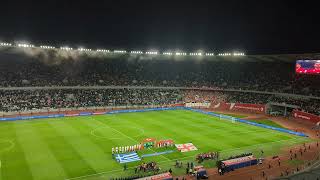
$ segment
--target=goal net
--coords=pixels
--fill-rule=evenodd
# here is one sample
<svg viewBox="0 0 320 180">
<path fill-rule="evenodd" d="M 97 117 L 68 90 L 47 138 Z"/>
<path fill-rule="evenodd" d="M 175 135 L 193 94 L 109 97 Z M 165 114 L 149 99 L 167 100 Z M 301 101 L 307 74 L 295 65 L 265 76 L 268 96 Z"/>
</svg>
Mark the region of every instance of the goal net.
<svg viewBox="0 0 320 180">
<path fill-rule="evenodd" d="M 220 120 L 223 120 L 221 119 L 231 121 L 232 123 L 236 123 L 236 118 L 231 116 L 224 115 L 220 114 L 219 117 Z"/>
</svg>

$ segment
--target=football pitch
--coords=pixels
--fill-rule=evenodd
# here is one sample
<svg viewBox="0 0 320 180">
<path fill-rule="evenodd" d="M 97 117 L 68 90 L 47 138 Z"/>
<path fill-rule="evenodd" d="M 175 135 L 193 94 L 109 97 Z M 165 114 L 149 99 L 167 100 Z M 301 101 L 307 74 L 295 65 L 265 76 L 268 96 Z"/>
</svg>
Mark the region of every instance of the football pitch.
<svg viewBox="0 0 320 180">
<path fill-rule="evenodd" d="M 183 153 L 179 152 L 144 158 L 145 162 L 156 161 L 163 170 L 172 169 L 175 175 L 184 173 L 185 169 L 173 168 L 175 160 L 186 162 L 194 161 L 196 155 L 202 152 L 215 152 L 219 151 L 222 157 L 226 157 L 252 151 L 259 158 L 261 149 L 265 152 L 264 156 L 278 153 L 281 148 L 308 141 L 310 139 L 241 123 L 236 123 L 196 112 L 185 110 L 167 110 L 165 111 L 157 111 L 100 115 L 34 120 L 12 121 L 0 122 L 0 180 L 23 180 L 33 179 L 37 180 L 76 179 L 101 179 L 111 177 L 125 176 L 134 174 L 133 168 L 142 162 L 128 163 L 128 171 L 123 171 L 123 164 L 119 164 L 112 158 L 111 151 L 112 147 L 132 145 L 136 144 L 147 138 L 154 138 L 158 140 L 171 139 L 178 144 L 182 144 L 192 142 L 199 150 Z M 151 149 L 138 153 L 143 154 L 153 153 L 159 149 Z M 211 161 L 205 161 L 203 166 L 212 167 L 215 163 Z"/>
</svg>

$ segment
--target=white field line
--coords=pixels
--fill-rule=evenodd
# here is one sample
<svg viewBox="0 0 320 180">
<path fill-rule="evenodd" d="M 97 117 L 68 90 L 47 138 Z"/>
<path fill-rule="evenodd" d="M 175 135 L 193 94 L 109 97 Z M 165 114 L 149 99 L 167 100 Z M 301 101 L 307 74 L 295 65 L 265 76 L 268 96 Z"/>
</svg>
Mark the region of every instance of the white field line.
<svg viewBox="0 0 320 180">
<path fill-rule="evenodd" d="M 237 150 L 250 148 L 258 146 L 260 146 L 264 145 L 277 143 L 282 142 L 289 142 L 294 140 L 301 139 L 298 137 L 293 139 L 287 140 L 281 140 L 267 143 L 263 143 L 250 146 L 248 146 L 237 148 L 229 149 L 221 151 L 219 151 L 220 153 L 225 152 L 229 152 Z M 112 173 L 115 172 L 121 172 L 124 170 L 122 169 L 118 169 L 116 170 L 107 171 L 93 174 L 92 174 L 76 177 L 65 179 L 68 180 L 72 180 L 85 178 L 99 175 Z M 195 155 L 184 157 L 182 158 L 172 159 L 170 159 L 163 161 L 159 161 L 158 164 L 173 161 L 186 159 L 191 158 L 196 156 Z M 130 169 L 134 169 L 134 167 L 130 167 L 132 168 L 127 168 Z M 103 122 L 102 124 L 104 124 Z"/>
<path fill-rule="evenodd" d="M 107 139 L 111 140 L 122 139 L 124 138 L 110 138 L 102 136 L 96 135 L 96 131 L 100 129 L 108 128 L 110 127 L 100 127 L 96 128 L 92 130 L 91 131 L 90 133 L 91 135 L 101 139 Z M 143 135 L 144 135 L 145 131 L 142 129 L 136 127 L 132 127 L 130 128 L 136 129 L 140 131 L 140 134 L 139 134 L 135 136 L 132 137 L 139 137 Z"/>
<path fill-rule="evenodd" d="M 130 139 L 135 142 L 139 144 L 139 142 L 131 137 L 126 135 L 126 134 L 123 133 L 119 131 L 118 130 L 111 127 L 106 124 L 99 121 L 93 118 L 94 120 L 104 125 L 105 126 L 106 126 L 122 135 L 125 137 L 128 137 L 126 138 Z M 171 160 L 166 157 L 162 155 L 159 155 L 162 157 L 168 160 Z M 152 152 L 156 153 L 154 150 L 150 149 Z"/>
<path fill-rule="evenodd" d="M 15 144 L 12 140 L 4 139 L 0 139 L 0 143 L 3 142 L 7 142 L 11 145 L 10 146 L 3 149 L 0 149 L 0 153 L 2 153 L 6 151 L 9 151 L 14 148 Z"/>
<path fill-rule="evenodd" d="M 121 132 L 116 129 L 113 128 L 106 124 L 99 121 L 100 120 L 95 120 L 97 119 L 90 117 L 93 119 L 97 122 L 98 122 L 104 126 L 105 126 L 115 131 L 125 137 L 126 137 L 131 140 L 137 143 L 138 143 L 138 141 L 134 139 L 133 138 L 128 136 Z"/>
</svg>

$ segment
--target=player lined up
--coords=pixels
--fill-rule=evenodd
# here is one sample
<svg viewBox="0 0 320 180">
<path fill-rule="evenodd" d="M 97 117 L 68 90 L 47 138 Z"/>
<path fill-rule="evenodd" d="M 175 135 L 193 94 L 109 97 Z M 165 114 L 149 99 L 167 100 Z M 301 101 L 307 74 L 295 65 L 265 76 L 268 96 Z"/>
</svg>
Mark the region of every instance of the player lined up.
<svg viewBox="0 0 320 180">
<path fill-rule="evenodd" d="M 137 145 L 130 146 L 114 147 L 112 149 L 112 154 L 124 153 L 128 152 L 132 152 L 140 150 L 144 149 L 142 148 L 144 147 L 140 144 L 135 144 Z"/>
</svg>

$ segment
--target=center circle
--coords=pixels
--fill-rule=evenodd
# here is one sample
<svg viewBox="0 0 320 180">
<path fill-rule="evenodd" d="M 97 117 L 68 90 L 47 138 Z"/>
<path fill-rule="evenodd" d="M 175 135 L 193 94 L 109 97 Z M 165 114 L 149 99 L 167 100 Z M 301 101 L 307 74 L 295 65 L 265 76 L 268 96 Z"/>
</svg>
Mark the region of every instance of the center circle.
<svg viewBox="0 0 320 180">
<path fill-rule="evenodd" d="M 138 137 L 143 135 L 144 134 L 144 130 L 140 128 L 134 127 L 125 127 L 121 126 L 117 127 L 113 127 L 103 126 L 105 127 L 101 127 L 94 129 L 91 131 L 91 135 L 96 136 L 94 137 L 100 138 L 112 140 L 117 139 L 122 139 L 130 137 Z"/>
</svg>

